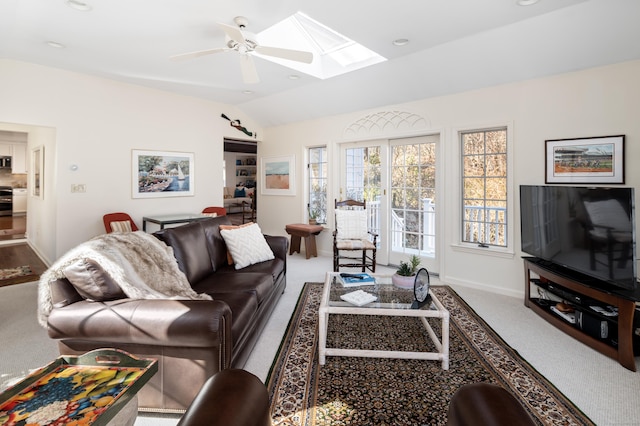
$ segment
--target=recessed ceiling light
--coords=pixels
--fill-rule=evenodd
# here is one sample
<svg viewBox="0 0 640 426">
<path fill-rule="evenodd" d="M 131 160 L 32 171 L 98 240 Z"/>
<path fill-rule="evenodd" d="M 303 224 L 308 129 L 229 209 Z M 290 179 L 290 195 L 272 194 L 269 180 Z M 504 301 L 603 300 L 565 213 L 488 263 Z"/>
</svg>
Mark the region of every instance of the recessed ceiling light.
<svg viewBox="0 0 640 426">
<path fill-rule="evenodd" d="M 395 46 L 403 46 L 408 44 L 409 42 L 409 40 L 405 38 L 399 38 L 401 39 L 397 39 L 392 42 Z"/>
<path fill-rule="evenodd" d="M 518 0 L 517 3 L 518 5 L 523 6 L 528 6 L 536 4 L 540 0 Z"/>
<path fill-rule="evenodd" d="M 246 95 L 249 95 L 254 93 L 253 91 L 249 90 L 244 90 L 242 93 Z"/>
<path fill-rule="evenodd" d="M 52 41 L 47 41 L 46 44 L 51 47 L 61 49 L 67 47 L 63 44 L 58 42 Z"/>
<path fill-rule="evenodd" d="M 66 0 L 66 4 L 70 7 L 80 11 L 88 11 L 92 10 L 92 7 L 88 4 L 80 0 Z"/>
<path fill-rule="evenodd" d="M 288 76 L 288 78 L 291 80 L 296 80 L 300 79 L 300 76 L 298 75 L 293 74 Z"/>
</svg>

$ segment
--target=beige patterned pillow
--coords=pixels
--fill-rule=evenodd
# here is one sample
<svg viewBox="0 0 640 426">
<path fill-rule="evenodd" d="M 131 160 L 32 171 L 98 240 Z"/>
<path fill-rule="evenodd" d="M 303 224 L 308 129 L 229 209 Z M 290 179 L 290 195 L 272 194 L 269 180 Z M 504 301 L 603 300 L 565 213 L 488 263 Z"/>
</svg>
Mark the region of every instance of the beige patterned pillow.
<svg viewBox="0 0 640 426">
<path fill-rule="evenodd" d="M 248 226 L 231 229 L 220 229 L 220 233 L 224 239 L 228 249 L 232 256 L 235 264 L 235 269 L 241 269 L 250 265 L 274 259 L 274 254 L 267 242 L 257 223 L 253 223 Z"/>
<path fill-rule="evenodd" d="M 131 223 L 127 220 L 125 221 L 114 221 L 110 223 L 111 228 L 112 232 L 132 232 Z"/>
<path fill-rule="evenodd" d="M 203 216 L 213 217 L 217 217 L 218 215 L 218 214 L 214 212 L 212 213 L 202 213 Z"/>
</svg>

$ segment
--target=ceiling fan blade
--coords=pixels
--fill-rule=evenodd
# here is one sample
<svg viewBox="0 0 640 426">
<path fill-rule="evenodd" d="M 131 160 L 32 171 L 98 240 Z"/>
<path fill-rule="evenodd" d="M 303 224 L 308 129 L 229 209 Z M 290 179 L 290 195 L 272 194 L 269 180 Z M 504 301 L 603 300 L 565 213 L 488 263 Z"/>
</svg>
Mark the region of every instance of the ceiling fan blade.
<svg viewBox="0 0 640 426">
<path fill-rule="evenodd" d="M 255 46 L 255 52 L 263 55 L 270 56 L 278 57 L 284 59 L 310 64 L 313 60 L 313 53 L 305 51 L 301 51 L 281 48 L 264 46 Z"/>
<path fill-rule="evenodd" d="M 245 38 L 241 31 L 238 27 L 235 27 L 228 25 L 220 23 L 216 23 L 226 34 L 230 39 L 234 40 L 239 43 L 245 43 Z"/>
<path fill-rule="evenodd" d="M 185 53 L 172 56 L 168 59 L 175 60 L 180 60 L 194 58 L 211 54 L 219 53 L 224 52 L 231 49 L 227 48 L 216 48 L 204 50 Z"/>
<path fill-rule="evenodd" d="M 250 54 L 244 54 L 240 56 L 241 60 L 241 69 L 243 80 L 246 84 L 254 84 L 259 82 L 259 78 L 257 72 L 253 59 Z"/>
</svg>

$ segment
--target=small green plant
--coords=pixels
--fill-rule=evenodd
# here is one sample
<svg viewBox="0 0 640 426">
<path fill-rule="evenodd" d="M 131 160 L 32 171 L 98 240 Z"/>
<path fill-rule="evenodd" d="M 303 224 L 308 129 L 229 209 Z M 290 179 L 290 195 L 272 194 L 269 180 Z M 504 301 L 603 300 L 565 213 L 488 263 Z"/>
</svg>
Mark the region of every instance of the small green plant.
<svg viewBox="0 0 640 426">
<path fill-rule="evenodd" d="M 412 276 L 416 274 L 419 266 L 421 262 L 420 257 L 416 255 L 412 255 L 408 262 L 401 261 L 399 266 L 397 269 L 396 273 L 401 276 Z"/>
</svg>

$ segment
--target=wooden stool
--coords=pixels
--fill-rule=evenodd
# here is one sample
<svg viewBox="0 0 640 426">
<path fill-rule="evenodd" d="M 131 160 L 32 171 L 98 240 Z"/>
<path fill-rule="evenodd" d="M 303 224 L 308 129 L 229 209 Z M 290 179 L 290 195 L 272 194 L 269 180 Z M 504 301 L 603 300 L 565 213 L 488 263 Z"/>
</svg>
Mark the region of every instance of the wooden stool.
<svg viewBox="0 0 640 426">
<path fill-rule="evenodd" d="M 305 245 L 306 259 L 308 259 L 312 256 L 317 257 L 317 251 L 315 239 L 315 235 L 318 235 L 324 228 L 320 225 L 298 224 L 290 224 L 285 227 L 286 232 L 291 236 L 291 242 L 289 254 L 296 252 L 300 253 L 301 238 L 304 237 L 305 241 Z"/>
</svg>

